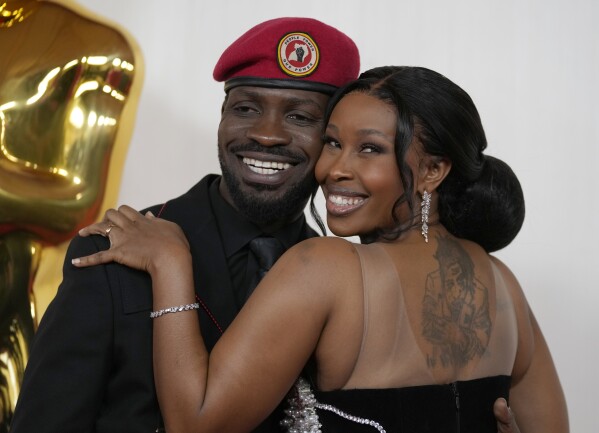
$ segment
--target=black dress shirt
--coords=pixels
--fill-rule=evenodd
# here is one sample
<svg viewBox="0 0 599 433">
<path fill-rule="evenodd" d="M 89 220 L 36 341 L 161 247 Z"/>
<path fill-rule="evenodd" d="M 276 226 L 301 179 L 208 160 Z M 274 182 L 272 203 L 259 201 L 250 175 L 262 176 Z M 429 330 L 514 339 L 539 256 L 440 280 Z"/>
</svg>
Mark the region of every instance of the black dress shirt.
<svg viewBox="0 0 599 433">
<path fill-rule="evenodd" d="M 249 242 L 257 237 L 265 235 L 260 228 L 244 217 L 221 196 L 218 182 L 213 182 L 209 188 L 209 195 L 218 226 L 223 247 L 233 286 L 238 307 L 241 308 L 247 299 L 247 291 L 253 277 L 258 270 L 256 261 L 252 259 L 249 248 Z M 268 235 L 276 238 L 287 250 L 305 238 L 305 216 L 301 217 L 277 231 Z"/>
</svg>

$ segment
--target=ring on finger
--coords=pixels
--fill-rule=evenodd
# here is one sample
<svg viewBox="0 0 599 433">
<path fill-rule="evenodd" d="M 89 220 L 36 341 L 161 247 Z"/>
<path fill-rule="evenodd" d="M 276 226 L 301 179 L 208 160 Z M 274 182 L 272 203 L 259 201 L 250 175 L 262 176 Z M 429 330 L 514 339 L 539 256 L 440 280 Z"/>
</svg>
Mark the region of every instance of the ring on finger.
<svg viewBox="0 0 599 433">
<path fill-rule="evenodd" d="M 108 225 L 108 226 L 105 230 L 105 234 L 107 237 L 110 233 L 113 227 L 115 227 L 115 223 L 114 225 L 111 221 Z"/>
</svg>

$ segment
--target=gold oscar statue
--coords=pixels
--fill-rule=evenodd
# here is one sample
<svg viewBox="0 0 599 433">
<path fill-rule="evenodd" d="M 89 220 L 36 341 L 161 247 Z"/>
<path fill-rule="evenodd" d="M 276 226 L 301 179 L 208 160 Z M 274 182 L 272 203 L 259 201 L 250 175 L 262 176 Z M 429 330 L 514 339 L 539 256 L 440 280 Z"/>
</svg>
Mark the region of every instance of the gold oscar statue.
<svg viewBox="0 0 599 433">
<path fill-rule="evenodd" d="M 29 354 L 29 347 L 40 316 L 54 294 L 61 276 L 62 262 L 68 241 L 82 227 L 98 219 L 104 209 L 115 205 L 120 179 L 142 82 L 141 54 L 134 40 L 116 25 L 98 17 L 71 1 L 0 0 L 0 433 L 8 431 Z"/>
</svg>

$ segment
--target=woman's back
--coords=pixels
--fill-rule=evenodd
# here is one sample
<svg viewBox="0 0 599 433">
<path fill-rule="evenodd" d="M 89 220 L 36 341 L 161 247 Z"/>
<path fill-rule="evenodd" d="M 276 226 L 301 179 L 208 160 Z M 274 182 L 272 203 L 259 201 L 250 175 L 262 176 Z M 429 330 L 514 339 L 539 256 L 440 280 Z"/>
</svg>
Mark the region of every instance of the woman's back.
<svg viewBox="0 0 599 433">
<path fill-rule="evenodd" d="M 356 257 L 346 263 L 347 271 L 354 275 L 355 284 L 338 289 L 343 295 L 344 308 L 338 308 L 339 326 L 334 315 L 331 319 L 331 329 L 353 349 L 345 355 L 355 360 L 344 383 L 331 386 L 327 377 L 318 378 L 319 389 L 385 388 L 432 384 L 442 384 L 497 375 L 510 375 L 514 366 L 519 338 L 515 307 L 501 271 L 490 257 L 478 246 L 470 242 L 458 239 L 444 232 L 426 244 L 420 239 L 364 245 L 352 244 Z M 325 364 L 319 367 L 319 371 L 347 370 L 347 364 L 335 366 L 326 364 L 338 362 L 338 356 L 318 356 L 329 352 L 324 345 L 336 339 L 327 335 L 326 330 L 317 350 L 317 361 Z M 355 329 L 352 335 L 336 332 L 341 329 Z M 347 249 L 337 240 L 332 242 L 339 249 Z M 318 239 L 310 242 L 331 243 L 330 240 Z M 357 296 L 362 296 L 361 302 L 354 301 Z"/>
<path fill-rule="evenodd" d="M 360 343 L 351 374 L 341 389 L 319 388 L 315 393 L 319 422 L 325 426 L 324 431 L 348 431 L 373 431 L 374 422 L 387 431 L 436 431 L 442 425 L 446 431 L 484 431 L 496 428 L 492 410 L 493 403 L 497 397 L 507 397 L 518 344 L 518 326 L 513 302 L 500 270 L 490 257 L 477 245 L 443 233 L 426 244 L 420 239 L 397 242 L 353 245 L 360 267 L 363 300 L 360 313 L 340 309 L 348 329 L 354 327 L 357 320 L 361 325 Z M 293 407 L 306 406 L 296 396 L 290 400 Z M 343 370 L 346 366 L 339 356 L 321 360 L 341 363 Z M 319 366 L 319 371 L 334 371 L 333 366 Z M 326 384 L 328 379 L 318 377 L 316 382 Z M 319 348 L 316 354 L 333 352 Z M 347 297 L 356 296 L 351 287 Z M 304 393 L 311 391 L 303 382 Z M 348 347 L 358 347 L 353 340 Z M 288 419 L 292 426 L 298 420 Z"/>
<path fill-rule="evenodd" d="M 356 245 L 362 265 L 364 296 L 364 334 L 361 349 L 353 374 L 344 388 L 377 388 L 410 386 L 436 383 L 440 384 L 511 373 L 516 353 L 518 337 L 516 320 L 512 302 L 500 273 L 487 255 L 471 244 L 470 253 L 463 247 L 464 242 L 448 236 L 437 238 L 436 254 L 414 252 L 414 247 L 400 244 L 384 244 Z M 430 251 L 434 246 L 429 244 L 419 248 Z"/>
</svg>

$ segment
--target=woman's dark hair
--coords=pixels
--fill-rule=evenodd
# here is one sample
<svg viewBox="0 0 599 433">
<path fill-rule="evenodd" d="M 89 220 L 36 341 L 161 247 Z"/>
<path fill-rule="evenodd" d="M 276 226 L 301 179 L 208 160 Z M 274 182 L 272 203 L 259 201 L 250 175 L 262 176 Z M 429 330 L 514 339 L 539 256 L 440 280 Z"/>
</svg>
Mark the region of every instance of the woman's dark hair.
<svg viewBox="0 0 599 433">
<path fill-rule="evenodd" d="M 319 228 L 323 236 L 327 236 L 327 231 L 324 223 L 317 209 L 315 203 L 315 199 L 318 191 L 319 185 L 318 187 L 318 183 L 315 188 L 312 192 L 310 198 L 310 206 L 309 204 L 310 213 L 315 222 Z"/>
<path fill-rule="evenodd" d="M 408 150 L 413 143 L 420 142 L 424 151 L 430 155 L 448 159 L 453 163 L 450 172 L 438 188 L 440 222 L 455 236 L 472 240 L 489 252 L 503 248 L 511 242 L 520 230 L 524 219 L 524 199 L 519 181 L 508 165 L 498 159 L 482 154 L 487 146 L 486 136 L 477 110 L 472 100 L 466 92 L 441 74 L 422 67 L 408 67 L 386 66 L 372 69 L 361 74 L 359 79 L 340 89 L 330 100 L 326 116 L 327 123 L 334 106 L 348 93 L 359 92 L 372 96 L 394 107 L 397 114 L 397 125 L 395 143 L 395 152 L 404 192 L 396 202 L 395 208 L 406 202 L 411 214 L 408 225 L 398 223 L 396 229 L 376 232 L 364 237 L 362 241 L 371 242 L 380 237 L 393 239 L 412 226 L 415 214 L 413 175 L 405 159 Z"/>
</svg>

